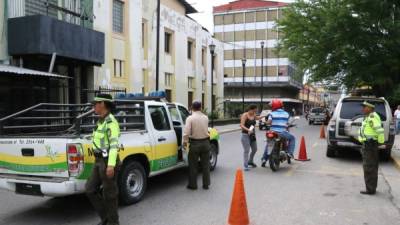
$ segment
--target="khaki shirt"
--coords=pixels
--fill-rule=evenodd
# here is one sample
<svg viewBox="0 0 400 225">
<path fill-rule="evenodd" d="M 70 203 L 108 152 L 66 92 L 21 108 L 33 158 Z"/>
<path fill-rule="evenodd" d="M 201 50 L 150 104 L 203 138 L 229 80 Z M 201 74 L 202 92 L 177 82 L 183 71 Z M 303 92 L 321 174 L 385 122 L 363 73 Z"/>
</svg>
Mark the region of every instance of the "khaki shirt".
<svg viewBox="0 0 400 225">
<path fill-rule="evenodd" d="M 192 115 L 187 118 L 184 130 L 184 142 L 189 142 L 189 138 L 196 139 L 202 139 L 209 138 L 208 127 L 208 117 L 201 112 L 200 111 L 196 111 L 192 113 Z"/>
</svg>

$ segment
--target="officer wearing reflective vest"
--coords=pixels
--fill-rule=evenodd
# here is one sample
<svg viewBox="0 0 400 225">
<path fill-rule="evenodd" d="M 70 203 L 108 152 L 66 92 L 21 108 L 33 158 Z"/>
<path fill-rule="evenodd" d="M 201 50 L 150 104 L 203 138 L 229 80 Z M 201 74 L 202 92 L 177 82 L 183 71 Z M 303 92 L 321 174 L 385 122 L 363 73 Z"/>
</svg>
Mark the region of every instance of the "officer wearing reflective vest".
<svg viewBox="0 0 400 225">
<path fill-rule="evenodd" d="M 360 129 L 359 130 L 359 135 L 358 139 L 360 143 L 362 143 L 363 168 L 364 172 L 364 178 L 366 186 L 366 190 L 361 191 L 360 194 L 374 195 L 376 191 L 378 179 L 379 154 L 378 145 L 385 143 L 384 142 L 384 131 L 380 117 L 374 110 L 376 106 L 366 101 L 362 103 L 363 107 L 363 112 L 365 116 Z"/>
<path fill-rule="evenodd" d="M 96 128 L 93 133 L 93 150 L 95 157 L 95 163 L 93 167 L 91 175 L 86 184 L 86 193 L 93 206 L 101 218 L 99 225 L 119 225 L 118 208 L 118 197 L 117 174 L 119 161 L 118 156 L 120 130 L 118 122 L 111 113 L 111 109 L 113 108 L 113 100 L 110 94 L 99 94 L 94 100 L 94 111 L 99 117 Z"/>
</svg>

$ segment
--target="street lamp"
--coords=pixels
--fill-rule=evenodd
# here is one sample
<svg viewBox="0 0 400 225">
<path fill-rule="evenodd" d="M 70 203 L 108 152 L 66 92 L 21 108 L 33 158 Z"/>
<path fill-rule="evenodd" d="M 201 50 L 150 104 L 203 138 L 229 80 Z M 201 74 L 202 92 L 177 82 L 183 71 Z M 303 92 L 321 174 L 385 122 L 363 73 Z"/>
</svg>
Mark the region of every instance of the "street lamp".
<svg viewBox="0 0 400 225">
<path fill-rule="evenodd" d="M 156 91 L 160 90 L 159 89 L 159 70 L 160 52 L 160 17 L 161 5 L 160 0 L 157 0 L 157 33 L 156 40 L 157 38 L 156 49 Z"/>
<path fill-rule="evenodd" d="M 244 91 L 245 85 L 245 70 L 246 62 L 246 58 L 242 58 L 242 68 L 243 72 L 242 85 L 242 110 L 243 114 L 245 110 L 244 103 L 244 93 L 245 89 Z"/>
<path fill-rule="evenodd" d="M 214 92 L 214 60 L 215 48 L 216 48 L 215 44 L 211 43 L 209 46 L 211 55 L 211 127 L 214 127 L 214 100 L 213 96 Z"/>
<path fill-rule="evenodd" d="M 264 70 L 263 66 L 264 56 L 263 58 L 264 54 L 263 55 L 264 51 L 264 44 L 265 44 L 263 40 L 261 43 L 261 97 L 260 104 L 261 104 L 260 108 L 260 112 L 262 112 L 263 108 L 263 70 Z"/>
</svg>

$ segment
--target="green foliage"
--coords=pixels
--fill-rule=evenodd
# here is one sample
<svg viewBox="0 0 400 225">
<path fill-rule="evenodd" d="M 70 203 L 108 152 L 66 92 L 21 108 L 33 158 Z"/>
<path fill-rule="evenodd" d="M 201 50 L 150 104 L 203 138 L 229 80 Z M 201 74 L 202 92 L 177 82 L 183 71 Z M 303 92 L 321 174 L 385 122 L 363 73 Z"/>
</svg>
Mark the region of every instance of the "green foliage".
<svg viewBox="0 0 400 225">
<path fill-rule="evenodd" d="M 400 95 L 394 98 L 394 90 L 400 82 L 400 1 L 396 0 L 307 0 L 309 1 L 299 0 L 286 9 L 284 18 L 277 23 L 285 35 L 280 43 L 279 50 L 284 52 L 296 65 L 298 70 L 305 74 L 310 74 L 310 82 L 321 82 L 338 86 L 344 85 L 349 89 L 366 85 L 371 86 L 376 95 L 390 97 L 395 101 L 400 101 Z"/>
</svg>

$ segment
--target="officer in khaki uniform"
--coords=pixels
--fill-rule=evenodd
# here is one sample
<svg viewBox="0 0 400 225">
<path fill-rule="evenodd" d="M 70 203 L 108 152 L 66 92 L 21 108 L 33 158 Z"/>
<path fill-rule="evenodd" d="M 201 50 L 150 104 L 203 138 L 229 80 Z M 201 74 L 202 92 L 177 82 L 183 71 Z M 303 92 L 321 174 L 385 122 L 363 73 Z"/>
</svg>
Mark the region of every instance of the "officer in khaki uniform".
<svg viewBox="0 0 400 225">
<path fill-rule="evenodd" d="M 86 184 L 86 193 L 88 197 L 101 219 L 100 225 L 119 225 L 118 211 L 118 197 L 117 174 L 119 161 L 118 156 L 119 141 L 120 131 L 118 122 L 110 112 L 113 106 L 113 101 L 111 95 L 105 94 L 99 94 L 94 100 L 94 111 L 100 118 L 93 133 L 93 149 L 95 157 L 95 163 L 91 175 Z M 100 192 L 100 186 L 102 186 L 102 192 Z"/>
<path fill-rule="evenodd" d="M 186 121 L 184 130 L 183 143 L 186 147 L 189 141 L 190 144 L 189 155 L 188 154 L 189 168 L 189 182 L 187 186 L 188 189 L 197 190 L 198 161 L 200 160 L 202 170 L 203 180 L 203 189 L 209 189 L 210 181 L 210 140 L 208 130 L 208 117 L 201 112 L 202 104 L 198 101 L 194 101 L 192 105 L 192 115 L 187 118 Z"/>
<path fill-rule="evenodd" d="M 363 112 L 365 116 L 360 129 L 359 130 L 359 135 L 358 139 L 362 144 L 363 168 L 364 172 L 364 178 L 366 186 L 366 190 L 360 192 L 361 194 L 374 195 L 376 191 L 378 179 L 379 153 L 378 145 L 383 144 L 384 142 L 384 131 L 380 117 L 375 111 L 374 113 L 375 106 L 368 102 L 363 102 Z"/>
</svg>

